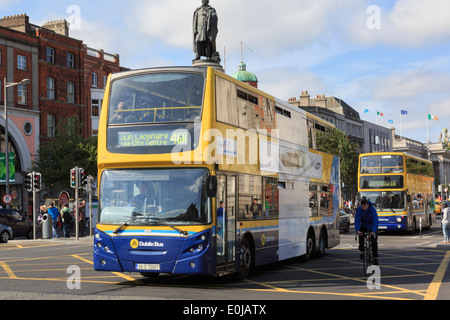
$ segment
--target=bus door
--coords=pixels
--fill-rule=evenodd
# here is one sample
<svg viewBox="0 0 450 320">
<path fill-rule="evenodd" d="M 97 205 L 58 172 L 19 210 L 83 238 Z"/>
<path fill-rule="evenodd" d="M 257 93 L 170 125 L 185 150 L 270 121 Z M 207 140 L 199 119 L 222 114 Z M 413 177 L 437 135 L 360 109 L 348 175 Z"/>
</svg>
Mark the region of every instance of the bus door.
<svg viewBox="0 0 450 320">
<path fill-rule="evenodd" d="M 408 230 L 412 229 L 413 227 L 413 204 L 412 197 L 411 195 L 407 195 L 407 225 L 406 225 Z"/>
<path fill-rule="evenodd" d="M 216 210 L 217 214 L 216 225 L 216 272 L 219 273 L 235 272 L 236 250 L 236 221 L 237 203 L 236 190 L 237 176 L 234 174 L 218 174 L 217 177 L 218 185 L 216 202 L 217 206 Z"/>
</svg>

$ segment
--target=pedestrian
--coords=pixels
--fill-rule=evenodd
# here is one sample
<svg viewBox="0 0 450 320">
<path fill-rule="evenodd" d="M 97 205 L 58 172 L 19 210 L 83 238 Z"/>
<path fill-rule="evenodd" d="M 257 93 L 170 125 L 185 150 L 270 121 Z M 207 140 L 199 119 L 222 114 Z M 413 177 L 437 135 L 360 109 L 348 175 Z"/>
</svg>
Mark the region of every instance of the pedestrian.
<svg viewBox="0 0 450 320">
<path fill-rule="evenodd" d="M 443 205 L 442 224 L 444 239 L 443 243 L 450 243 L 450 209 L 447 204 L 447 202 L 444 202 Z"/>
<path fill-rule="evenodd" d="M 55 207 L 53 202 L 52 202 L 49 209 L 48 208 L 48 213 L 51 215 L 52 219 L 52 238 L 59 238 L 59 235 L 57 231 L 58 219 L 60 215 L 59 210 Z"/>
<path fill-rule="evenodd" d="M 72 221 L 72 216 L 69 208 L 67 203 L 63 203 L 63 208 L 61 212 L 61 216 L 63 227 L 64 238 L 70 238 L 71 225 Z"/>
<path fill-rule="evenodd" d="M 86 220 L 85 219 L 85 205 L 86 205 L 85 201 L 81 198 L 79 198 L 78 201 L 78 214 L 79 232 L 79 236 L 84 237 Z"/>
<path fill-rule="evenodd" d="M 38 230 L 41 230 L 42 226 L 42 221 L 44 213 L 46 212 L 45 207 L 43 204 L 42 207 L 41 205 L 37 211 L 38 212 L 37 223 Z"/>
<path fill-rule="evenodd" d="M 359 238 L 359 244 L 360 258 L 363 259 L 364 257 L 364 233 L 369 232 L 370 241 L 372 245 L 372 248 L 374 260 L 374 264 L 378 266 L 378 257 L 379 259 L 378 250 L 377 234 L 378 228 L 378 216 L 377 212 L 375 208 L 371 202 L 364 198 L 361 202 L 361 206 L 356 210 L 355 219 L 355 229 Z"/>
</svg>

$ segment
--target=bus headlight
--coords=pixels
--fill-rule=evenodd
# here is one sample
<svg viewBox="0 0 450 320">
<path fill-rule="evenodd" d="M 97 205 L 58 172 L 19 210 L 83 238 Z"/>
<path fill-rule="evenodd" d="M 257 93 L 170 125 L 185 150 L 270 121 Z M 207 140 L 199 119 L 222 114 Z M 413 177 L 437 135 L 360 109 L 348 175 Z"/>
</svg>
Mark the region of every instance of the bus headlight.
<svg viewBox="0 0 450 320">
<path fill-rule="evenodd" d="M 199 254 L 203 252 L 208 249 L 209 243 L 209 233 L 207 232 L 202 233 L 204 234 L 199 235 L 186 239 L 185 245 L 185 249 L 182 250 L 183 254 Z"/>
<path fill-rule="evenodd" d="M 397 217 L 397 222 L 400 223 L 402 222 L 402 217 Z"/>
</svg>

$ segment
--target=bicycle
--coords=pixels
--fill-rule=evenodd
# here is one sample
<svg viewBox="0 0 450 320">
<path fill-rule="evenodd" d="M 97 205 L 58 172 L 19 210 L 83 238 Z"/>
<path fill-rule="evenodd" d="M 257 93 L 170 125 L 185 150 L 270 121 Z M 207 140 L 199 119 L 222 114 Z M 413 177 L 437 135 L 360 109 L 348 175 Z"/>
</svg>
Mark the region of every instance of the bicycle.
<svg viewBox="0 0 450 320">
<path fill-rule="evenodd" d="M 363 259 L 363 268 L 364 276 L 368 276 L 371 275 L 367 272 L 369 267 L 374 264 L 374 260 L 372 247 L 372 243 L 370 239 L 370 233 L 366 231 L 363 235 L 364 239 L 364 243 L 363 252 L 364 250 L 362 261 Z M 358 235 L 355 235 L 355 240 L 357 239 Z"/>
</svg>

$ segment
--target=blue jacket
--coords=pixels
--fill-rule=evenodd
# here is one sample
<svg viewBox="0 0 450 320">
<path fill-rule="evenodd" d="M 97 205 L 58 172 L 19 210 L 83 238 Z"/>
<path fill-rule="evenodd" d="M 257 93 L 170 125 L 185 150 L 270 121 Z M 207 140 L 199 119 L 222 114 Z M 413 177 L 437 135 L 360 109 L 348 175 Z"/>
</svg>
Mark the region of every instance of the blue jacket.
<svg viewBox="0 0 450 320">
<path fill-rule="evenodd" d="M 377 212 L 375 208 L 372 204 L 373 203 L 369 202 L 369 206 L 367 210 L 363 210 L 361 206 L 356 210 L 355 219 L 355 229 L 356 231 L 360 231 L 361 226 L 363 226 L 367 229 L 373 232 L 377 232 L 378 228 L 378 216 Z"/>
<path fill-rule="evenodd" d="M 56 207 L 52 207 L 48 209 L 48 213 L 52 216 L 52 221 L 56 221 L 59 215 L 60 214 L 58 209 Z"/>
</svg>

